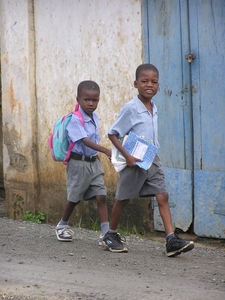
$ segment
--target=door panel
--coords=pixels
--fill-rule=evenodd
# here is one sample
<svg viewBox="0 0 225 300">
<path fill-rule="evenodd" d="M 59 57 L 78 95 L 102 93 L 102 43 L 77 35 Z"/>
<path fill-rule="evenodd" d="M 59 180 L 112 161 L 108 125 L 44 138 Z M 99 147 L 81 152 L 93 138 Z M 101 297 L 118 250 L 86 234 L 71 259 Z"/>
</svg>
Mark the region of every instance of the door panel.
<svg viewBox="0 0 225 300">
<path fill-rule="evenodd" d="M 198 236 L 220 238 L 225 238 L 225 203 L 224 198 L 225 192 L 225 177 L 224 172 L 218 172 L 195 170 L 195 181 L 196 185 L 195 192 L 195 202 L 194 209 L 195 207 L 194 224 L 194 231 Z"/>
<path fill-rule="evenodd" d="M 170 1 L 165 1 L 157 0 L 155 1 L 147 1 L 146 11 L 144 8 L 143 13 L 147 14 L 148 20 L 148 32 L 143 35 L 148 35 L 148 56 L 145 60 L 155 65 L 159 70 L 159 78 L 160 90 L 154 98 L 159 111 L 159 124 L 160 144 L 162 149 L 159 153 L 164 165 L 168 167 L 185 169 L 186 167 L 191 168 L 190 156 L 191 150 L 189 146 L 191 141 L 190 136 L 189 124 L 186 124 L 186 113 L 190 114 L 190 109 L 188 96 L 188 91 L 190 84 L 188 65 L 185 61 L 183 64 L 183 57 L 187 51 L 188 45 L 183 42 L 188 40 L 188 32 L 179 25 L 187 19 L 186 11 L 186 7 L 181 7 L 178 0 Z M 164 151 L 169 146 L 170 151 Z M 185 139 L 189 139 L 188 143 Z"/>
<path fill-rule="evenodd" d="M 143 21 L 144 60 L 154 64 L 158 67 L 160 75 L 160 91 L 155 98 L 159 116 L 159 140 L 161 147 L 159 154 L 165 168 L 167 188 L 170 195 L 170 205 L 174 226 L 186 231 L 194 219 L 194 232 L 200 236 L 208 236 L 225 238 L 225 122 L 224 114 L 225 110 L 225 18 L 225 0 L 200 0 L 196 1 L 180 0 L 158 0 L 152 1 L 145 0 L 143 4 Z M 154 208 L 154 221 L 156 230 L 164 230 L 156 202 Z M 185 54 L 195 54 L 194 58 L 190 63 L 185 58 Z"/>
<path fill-rule="evenodd" d="M 179 228 L 186 232 L 190 226 L 193 220 L 192 215 L 192 200 L 191 196 L 192 186 L 192 174 L 190 170 L 177 169 L 171 168 L 165 168 L 165 177 L 167 184 L 167 189 L 170 195 L 169 203 L 172 216 L 173 224 L 174 228 Z M 159 213 L 158 206 L 156 200 L 154 200 L 154 230 L 164 231 L 164 227 Z"/>
<path fill-rule="evenodd" d="M 194 161 L 195 169 L 215 171 L 225 171 L 225 120 L 224 116 L 225 108 L 225 86 L 224 82 L 225 78 L 225 0 L 205 0 L 203 1 L 191 1 L 190 10 L 190 19 L 191 47 L 192 51 L 196 56 L 192 65 L 192 80 L 195 91 L 193 94 L 193 112 L 195 125 L 194 130 L 195 156 Z"/>
<path fill-rule="evenodd" d="M 165 172 L 167 187 L 170 197 L 169 202 L 171 210 L 174 226 L 186 231 L 193 220 L 192 207 L 192 126 L 191 118 L 190 83 L 190 66 L 184 58 L 189 49 L 188 28 L 186 25 L 188 17 L 186 1 L 180 1 L 174 0 L 170 1 L 156 0 L 156 1 L 143 1 L 143 16 L 145 20 L 143 34 L 144 42 L 147 41 L 144 45 L 145 53 L 145 61 L 154 64 L 159 70 L 159 76 L 160 90 L 154 99 L 158 108 L 159 124 L 159 142 L 161 147 L 159 151 L 159 155 L 165 168 Z M 157 203 L 154 204 L 154 225 L 156 230 L 164 230 L 158 209 Z"/>
<path fill-rule="evenodd" d="M 191 49 L 195 53 L 196 57 L 192 65 L 192 83 L 194 84 L 193 103 L 193 110 L 194 130 L 193 132 L 194 142 L 194 230 L 197 235 L 210 237 L 225 238 L 225 119 L 224 115 L 225 111 L 225 28 L 225 0 L 203 1 L 190 1 L 190 15 Z"/>
</svg>

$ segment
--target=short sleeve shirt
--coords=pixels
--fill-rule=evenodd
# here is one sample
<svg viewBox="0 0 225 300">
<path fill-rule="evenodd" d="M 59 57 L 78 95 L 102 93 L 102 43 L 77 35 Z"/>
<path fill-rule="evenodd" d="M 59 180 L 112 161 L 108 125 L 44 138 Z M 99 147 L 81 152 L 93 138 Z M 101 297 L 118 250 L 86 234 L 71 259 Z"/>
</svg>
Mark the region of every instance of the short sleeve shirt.
<svg viewBox="0 0 225 300">
<path fill-rule="evenodd" d="M 69 141 L 75 142 L 75 144 L 72 150 L 72 152 L 82 155 L 87 156 L 95 156 L 99 153 L 97 151 L 85 146 L 82 140 L 83 138 L 87 138 L 93 142 L 97 144 L 99 144 L 100 140 L 98 125 L 99 118 L 98 117 L 94 112 L 93 115 L 93 121 L 79 106 L 79 110 L 83 117 L 84 121 L 84 126 L 82 125 L 80 120 L 77 116 L 73 114 L 69 123 L 68 124 L 66 129 Z"/>
<path fill-rule="evenodd" d="M 158 137 L 158 123 L 157 108 L 153 101 L 151 101 L 153 109 L 153 113 L 152 114 L 148 111 L 143 103 L 139 99 L 137 95 L 135 98 L 130 101 L 123 106 L 117 118 L 107 133 L 112 134 L 116 134 L 120 138 L 126 135 L 131 131 L 137 135 L 150 141 L 159 148 Z"/>
</svg>

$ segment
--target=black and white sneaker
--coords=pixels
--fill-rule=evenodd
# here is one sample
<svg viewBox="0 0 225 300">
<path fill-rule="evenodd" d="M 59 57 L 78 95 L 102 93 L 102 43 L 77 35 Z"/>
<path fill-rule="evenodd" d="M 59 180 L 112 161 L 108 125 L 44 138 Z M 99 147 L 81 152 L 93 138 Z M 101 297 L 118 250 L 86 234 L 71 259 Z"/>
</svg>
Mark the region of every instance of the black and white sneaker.
<svg viewBox="0 0 225 300">
<path fill-rule="evenodd" d="M 98 241 L 100 247 L 101 245 L 102 247 L 103 239 L 105 235 L 101 234 L 100 233 L 99 239 L 99 243 Z"/>
<path fill-rule="evenodd" d="M 118 253 L 123 252 L 128 252 L 128 249 L 125 243 L 126 241 L 125 237 L 122 236 L 116 232 L 107 232 L 104 237 L 102 243 L 102 247 L 103 247 L 109 250 L 109 251 Z"/>
<path fill-rule="evenodd" d="M 192 241 L 187 241 L 180 238 L 174 234 L 167 242 L 166 245 L 166 252 L 168 257 L 173 257 L 189 251 L 193 249 L 194 247 L 194 242 Z"/>
<path fill-rule="evenodd" d="M 74 233 L 70 228 L 70 226 L 68 225 L 57 225 L 55 228 L 55 232 L 58 240 L 60 241 L 64 241 L 68 242 L 72 241 L 72 236 Z"/>
</svg>

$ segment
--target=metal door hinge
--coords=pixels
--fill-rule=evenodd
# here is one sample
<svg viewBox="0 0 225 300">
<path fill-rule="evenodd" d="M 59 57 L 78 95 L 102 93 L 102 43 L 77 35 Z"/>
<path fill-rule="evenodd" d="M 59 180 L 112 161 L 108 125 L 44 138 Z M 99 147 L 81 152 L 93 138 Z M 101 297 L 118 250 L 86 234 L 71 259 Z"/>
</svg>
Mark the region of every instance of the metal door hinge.
<svg viewBox="0 0 225 300">
<path fill-rule="evenodd" d="M 189 63 L 191 63 L 194 58 L 195 60 L 195 55 L 192 53 L 188 54 L 187 55 L 186 53 L 185 58 Z"/>
</svg>

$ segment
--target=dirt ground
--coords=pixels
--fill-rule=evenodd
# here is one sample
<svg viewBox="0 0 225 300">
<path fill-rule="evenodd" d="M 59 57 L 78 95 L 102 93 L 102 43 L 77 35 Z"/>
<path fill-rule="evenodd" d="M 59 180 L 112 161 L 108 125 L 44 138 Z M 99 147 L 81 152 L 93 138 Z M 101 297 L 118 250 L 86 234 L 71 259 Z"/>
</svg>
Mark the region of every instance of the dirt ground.
<svg viewBox="0 0 225 300">
<path fill-rule="evenodd" d="M 195 247 L 192 251 L 173 258 L 166 258 L 164 239 L 160 236 L 149 239 L 143 239 L 133 236 L 127 237 L 128 253 L 115 254 L 103 249 L 98 244 L 99 232 L 73 228 L 75 233 L 73 242 L 67 243 L 59 242 L 56 238 L 53 226 L 46 224 L 37 224 L 10 220 L 6 218 L 0 218 L 0 299 L 28 300 L 45 299 L 66 299 L 70 300 L 85 299 L 113 300 L 160 299 L 187 300 L 191 299 L 218 300 L 225 299 L 225 241 L 217 241 L 210 243 L 195 241 Z"/>
</svg>

